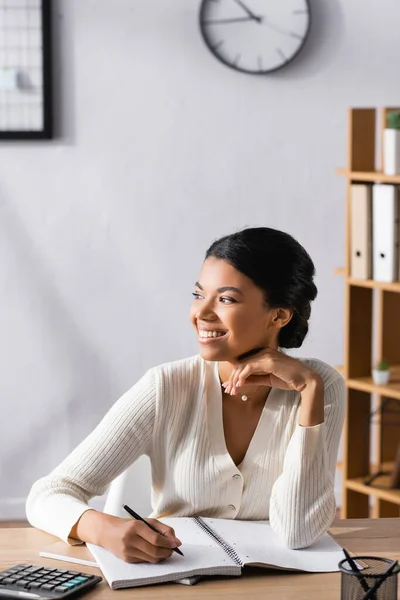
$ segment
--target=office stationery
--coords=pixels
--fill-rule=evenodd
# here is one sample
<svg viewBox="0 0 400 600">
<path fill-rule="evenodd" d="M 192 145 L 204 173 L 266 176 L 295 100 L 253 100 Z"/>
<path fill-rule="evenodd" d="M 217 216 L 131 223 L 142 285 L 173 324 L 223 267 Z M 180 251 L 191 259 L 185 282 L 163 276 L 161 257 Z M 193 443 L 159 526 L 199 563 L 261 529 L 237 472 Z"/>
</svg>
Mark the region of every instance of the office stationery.
<svg viewBox="0 0 400 600">
<path fill-rule="evenodd" d="M 326 533 L 311 547 L 300 550 L 292 550 L 286 547 L 282 540 L 272 530 L 268 521 L 259 522 L 195 517 L 193 518 L 164 518 L 159 520 L 175 529 L 176 534 L 182 541 L 185 548 L 185 557 L 179 557 L 174 554 L 168 559 L 156 564 L 142 563 L 128 564 L 103 548 L 92 544 L 87 544 L 88 549 L 94 557 L 111 588 L 116 589 L 180 580 L 194 576 L 219 575 L 240 576 L 245 565 L 314 572 L 330 572 L 338 570 L 338 564 L 342 557 L 341 547 Z"/>
<path fill-rule="evenodd" d="M 372 275 L 372 186 L 367 184 L 353 184 L 351 187 L 351 277 L 359 279 L 371 279 Z"/>
<path fill-rule="evenodd" d="M 146 524 L 150 529 L 159 534 L 164 536 L 164 534 L 139 515 L 128 506 L 128 505 L 124 504 L 123 506 L 124 510 L 134 518 Z M 173 548 L 173 551 L 177 553 L 182 556 L 184 556 L 182 552 L 179 548 Z"/>
<path fill-rule="evenodd" d="M 55 600 L 62 598 L 71 598 L 82 594 L 90 590 L 95 586 L 102 581 L 102 577 L 75 571 L 70 571 L 63 569 L 53 569 L 31 564 L 19 564 L 8 568 L 0 573 L 0 597 L 11 598 L 41 598 Z"/>
<path fill-rule="evenodd" d="M 398 561 L 380 557 L 364 556 L 357 556 L 354 561 L 344 550 L 347 559 L 340 561 L 339 566 L 342 574 L 341 591 L 341 596 L 342 600 L 346 600 L 352 598 L 362 600 L 397 600 L 397 585 Z M 361 575 L 356 563 L 362 560 L 365 565 L 365 573 Z M 350 571 L 346 564 L 350 566 Z"/>
<path fill-rule="evenodd" d="M 383 184 L 375 184 L 373 187 L 373 279 L 377 281 L 386 282 L 392 282 L 398 279 L 399 252 L 398 247 L 399 190 L 398 186 Z"/>
</svg>

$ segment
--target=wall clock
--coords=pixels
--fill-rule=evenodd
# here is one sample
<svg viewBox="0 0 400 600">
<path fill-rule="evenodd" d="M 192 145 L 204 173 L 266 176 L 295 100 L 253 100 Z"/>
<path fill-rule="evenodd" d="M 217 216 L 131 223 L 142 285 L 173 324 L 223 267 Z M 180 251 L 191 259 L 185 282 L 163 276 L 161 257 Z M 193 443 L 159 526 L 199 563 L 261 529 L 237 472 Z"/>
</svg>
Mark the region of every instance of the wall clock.
<svg viewBox="0 0 400 600">
<path fill-rule="evenodd" d="M 200 11 L 200 28 L 204 41 L 214 56 L 227 66 L 239 71 L 252 74 L 263 74 L 275 71 L 290 63 L 298 54 L 303 47 L 309 32 L 311 19 L 309 1 L 305 0 L 202 0 Z"/>
</svg>

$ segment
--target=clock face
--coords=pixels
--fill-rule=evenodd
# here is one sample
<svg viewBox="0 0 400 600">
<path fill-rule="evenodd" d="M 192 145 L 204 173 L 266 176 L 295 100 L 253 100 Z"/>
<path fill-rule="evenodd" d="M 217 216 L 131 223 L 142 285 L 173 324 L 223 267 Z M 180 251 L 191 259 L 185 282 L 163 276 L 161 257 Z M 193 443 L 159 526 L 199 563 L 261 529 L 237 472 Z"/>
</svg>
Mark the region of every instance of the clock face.
<svg viewBox="0 0 400 600">
<path fill-rule="evenodd" d="M 227 66 L 246 73 L 261 74 L 277 70 L 291 61 L 299 52 L 305 43 L 310 27 L 310 14 L 308 0 L 202 0 L 200 12 L 200 26 L 203 37 L 211 52 Z"/>
</svg>

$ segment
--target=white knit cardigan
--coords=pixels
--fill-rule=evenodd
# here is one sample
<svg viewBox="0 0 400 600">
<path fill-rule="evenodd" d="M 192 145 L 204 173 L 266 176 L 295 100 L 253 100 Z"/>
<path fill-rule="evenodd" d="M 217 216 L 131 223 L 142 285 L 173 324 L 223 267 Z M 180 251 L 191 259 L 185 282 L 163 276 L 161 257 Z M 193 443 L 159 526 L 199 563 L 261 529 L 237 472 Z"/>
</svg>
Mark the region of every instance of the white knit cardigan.
<svg viewBox="0 0 400 600">
<path fill-rule="evenodd" d="M 87 502 L 94 496 L 103 494 L 112 480 L 144 453 L 150 457 L 152 469 L 152 517 L 204 515 L 209 517 L 254 520 L 269 519 L 272 527 L 290 548 L 308 547 L 329 527 L 335 514 L 334 478 L 338 447 L 344 418 L 345 390 L 343 378 L 331 367 L 319 360 L 305 359 L 306 363 L 323 377 L 324 385 L 325 422 L 313 427 L 303 427 L 297 424 L 301 399 L 299 392 L 271 389 L 257 427 L 242 463 L 236 467 L 227 450 L 223 430 L 221 386 L 218 375 L 218 363 L 206 361 L 197 355 L 192 357 L 152 368 L 127 392 L 118 400 L 91 434 L 50 474 L 34 483 L 27 500 L 27 517 L 31 524 L 57 536 L 71 544 L 79 543 L 69 537 L 72 527 L 88 508 Z M 134 499 L 126 498 L 126 502 L 134 505 Z"/>
</svg>

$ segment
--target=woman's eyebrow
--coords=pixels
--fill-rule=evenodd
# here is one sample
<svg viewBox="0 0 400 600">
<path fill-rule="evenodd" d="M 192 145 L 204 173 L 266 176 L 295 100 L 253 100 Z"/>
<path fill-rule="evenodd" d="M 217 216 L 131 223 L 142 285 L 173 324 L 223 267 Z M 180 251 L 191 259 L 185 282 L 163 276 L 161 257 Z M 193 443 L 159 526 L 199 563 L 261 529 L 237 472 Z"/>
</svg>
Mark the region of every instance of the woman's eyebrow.
<svg viewBox="0 0 400 600">
<path fill-rule="evenodd" d="M 237 288 L 232 286 L 223 286 L 225 287 L 221 287 L 216 290 L 219 293 L 223 293 L 227 291 L 230 291 L 235 292 L 243 296 L 243 292 Z M 204 291 L 204 289 L 199 282 L 195 282 L 195 287 L 197 287 L 203 291 Z"/>
</svg>

